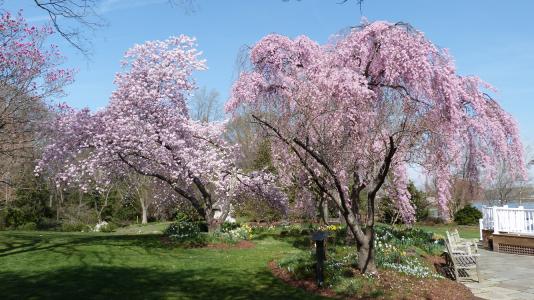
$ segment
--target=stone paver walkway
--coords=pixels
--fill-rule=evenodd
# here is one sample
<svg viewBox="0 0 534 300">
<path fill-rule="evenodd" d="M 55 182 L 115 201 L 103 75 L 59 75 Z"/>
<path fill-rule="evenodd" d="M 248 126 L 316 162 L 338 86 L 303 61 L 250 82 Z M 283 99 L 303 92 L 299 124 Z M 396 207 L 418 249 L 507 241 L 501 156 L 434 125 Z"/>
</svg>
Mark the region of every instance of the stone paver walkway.
<svg viewBox="0 0 534 300">
<path fill-rule="evenodd" d="M 481 283 L 464 281 L 463 283 L 471 289 L 475 296 L 486 299 L 510 300 L 515 299 L 534 300 L 534 256 L 524 256 L 500 253 L 484 250 L 478 250 L 481 255 L 480 262 Z"/>
</svg>

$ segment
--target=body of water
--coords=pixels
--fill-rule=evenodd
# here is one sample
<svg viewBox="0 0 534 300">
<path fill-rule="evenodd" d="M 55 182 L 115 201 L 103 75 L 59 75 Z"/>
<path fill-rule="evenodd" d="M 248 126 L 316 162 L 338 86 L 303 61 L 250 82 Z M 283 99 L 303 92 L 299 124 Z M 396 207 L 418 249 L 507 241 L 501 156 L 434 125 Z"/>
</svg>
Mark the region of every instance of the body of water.
<svg viewBox="0 0 534 300">
<path fill-rule="evenodd" d="M 480 210 L 482 207 L 483 206 L 490 206 L 490 202 L 486 201 L 482 201 L 480 202 L 476 202 L 472 203 L 473 206 Z M 522 206 L 526 209 L 534 209 L 534 202 L 522 202 L 521 205 Z M 511 201 L 507 203 L 507 204 L 509 208 L 516 208 L 520 206 L 518 201 Z M 493 202 L 496 203 L 498 203 L 498 201 Z"/>
</svg>

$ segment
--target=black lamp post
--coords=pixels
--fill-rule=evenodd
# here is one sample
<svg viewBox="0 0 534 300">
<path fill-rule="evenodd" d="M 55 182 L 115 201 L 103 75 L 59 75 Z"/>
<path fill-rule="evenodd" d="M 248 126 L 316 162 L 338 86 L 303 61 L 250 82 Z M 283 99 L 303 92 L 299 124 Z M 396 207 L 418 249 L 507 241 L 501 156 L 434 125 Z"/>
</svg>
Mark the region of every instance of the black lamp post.
<svg viewBox="0 0 534 300">
<path fill-rule="evenodd" d="M 324 281 L 324 260 L 326 259 L 325 246 L 325 241 L 328 236 L 328 232 L 319 231 L 312 234 L 312 240 L 315 241 L 316 249 L 316 261 L 317 259 L 316 268 L 316 281 L 318 286 L 322 288 Z"/>
</svg>

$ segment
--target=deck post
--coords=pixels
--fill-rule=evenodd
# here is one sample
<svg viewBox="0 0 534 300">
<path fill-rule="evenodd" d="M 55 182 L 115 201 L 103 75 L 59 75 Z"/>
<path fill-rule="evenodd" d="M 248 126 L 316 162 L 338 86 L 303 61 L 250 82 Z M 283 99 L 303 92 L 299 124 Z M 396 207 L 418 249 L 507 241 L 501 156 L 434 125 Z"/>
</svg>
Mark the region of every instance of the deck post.
<svg viewBox="0 0 534 300">
<path fill-rule="evenodd" d="M 526 233 L 526 212 L 524 207 L 522 206 L 518 206 L 518 211 L 516 217 L 516 223 L 517 221 L 516 227 L 515 229 L 521 233 Z"/>
<path fill-rule="evenodd" d="M 495 234 L 498 234 L 499 232 L 499 218 L 497 212 L 497 207 L 495 206 L 492 207 L 493 211 L 493 230 Z"/>
<path fill-rule="evenodd" d="M 483 223 L 483 219 L 479 219 L 479 223 L 480 235 L 480 241 L 484 240 L 483 239 L 483 227 L 484 227 Z"/>
</svg>

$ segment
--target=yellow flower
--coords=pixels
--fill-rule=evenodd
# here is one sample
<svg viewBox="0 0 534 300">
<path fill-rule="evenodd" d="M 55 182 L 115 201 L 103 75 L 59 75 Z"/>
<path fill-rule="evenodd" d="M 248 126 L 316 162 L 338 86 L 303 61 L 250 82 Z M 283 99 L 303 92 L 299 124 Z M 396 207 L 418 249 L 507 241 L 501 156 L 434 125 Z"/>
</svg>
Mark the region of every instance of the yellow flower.
<svg viewBox="0 0 534 300">
<path fill-rule="evenodd" d="M 340 229 L 340 227 L 335 225 L 329 225 L 328 227 L 327 225 L 327 230 L 330 231 L 336 231 Z"/>
</svg>

